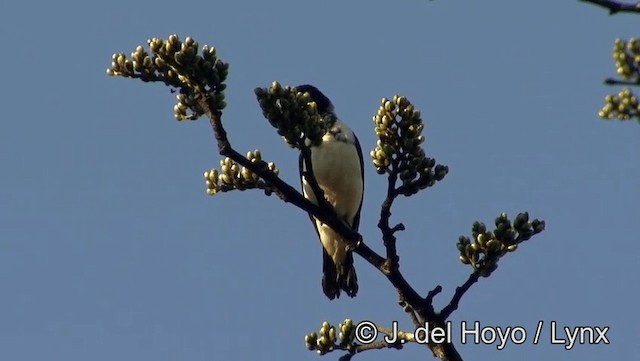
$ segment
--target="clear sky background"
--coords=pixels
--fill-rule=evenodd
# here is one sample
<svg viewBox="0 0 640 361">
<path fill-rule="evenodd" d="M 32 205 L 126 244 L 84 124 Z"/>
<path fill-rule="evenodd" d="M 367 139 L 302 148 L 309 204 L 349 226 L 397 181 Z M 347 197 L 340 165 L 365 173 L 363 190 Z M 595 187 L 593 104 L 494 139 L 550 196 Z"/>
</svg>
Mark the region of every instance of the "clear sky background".
<svg viewBox="0 0 640 361">
<path fill-rule="evenodd" d="M 605 95 L 620 90 L 602 85 L 602 79 L 615 73 L 610 53 L 615 37 L 639 36 L 640 15 L 608 16 L 606 11 L 577 1 L 370 1 L 366 2 L 318 1 L 135 2 L 115 0 L 106 2 L 3 2 L 0 6 L 0 27 L 2 80 L 0 142 L 0 360 L 154 360 L 320 360 L 304 347 L 303 337 L 326 320 L 336 324 L 347 317 L 411 327 L 389 282 L 363 260 L 355 259 L 361 288 L 357 298 L 330 302 L 321 294 L 321 247 L 305 213 L 259 191 L 206 196 L 202 173 L 220 161 L 207 120 L 179 123 L 173 117 L 174 96 L 166 86 L 105 76 L 113 52 L 130 52 L 148 39 L 177 33 L 217 47 L 221 58 L 231 63 L 224 122 L 234 146 L 242 153 L 260 147 L 265 159 L 278 163 L 283 178 L 297 186 L 297 157 L 262 117 L 252 90 L 277 80 L 286 85 L 314 83 L 334 101 L 338 115 L 354 128 L 367 155 L 375 143 L 372 119 L 381 98 L 404 94 L 423 112 L 427 153 L 450 168 L 450 174 L 433 188 L 397 202 L 392 219 L 408 226 L 397 241 L 403 273 L 423 295 L 439 283 L 445 288 L 435 305 L 442 308 L 471 270 L 457 260 L 456 240 L 478 219 L 491 225 L 498 213 L 526 211 L 547 221 L 547 230 L 501 260 L 499 270 L 470 289 L 452 318 L 457 331 L 461 321 L 480 321 L 483 326 L 523 326 L 528 332 L 527 342 L 497 351 L 495 345 L 456 345 L 465 360 L 577 360 L 640 359 L 638 296 L 640 140 L 640 124 L 608 122 L 596 117 Z M 386 180 L 367 161 L 365 201 L 360 229 L 370 247 L 383 252 L 377 222 Z M 549 322 L 565 326 L 609 326 L 610 345 L 578 345 L 568 351 L 550 343 Z M 431 359 L 428 348 L 412 344 L 402 351 L 384 350 L 357 355 L 356 360 Z M 531 344 L 537 321 L 546 322 L 540 343 Z M 334 353 L 322 359 L 335 360 L 340 354 Z"/>
</svg>

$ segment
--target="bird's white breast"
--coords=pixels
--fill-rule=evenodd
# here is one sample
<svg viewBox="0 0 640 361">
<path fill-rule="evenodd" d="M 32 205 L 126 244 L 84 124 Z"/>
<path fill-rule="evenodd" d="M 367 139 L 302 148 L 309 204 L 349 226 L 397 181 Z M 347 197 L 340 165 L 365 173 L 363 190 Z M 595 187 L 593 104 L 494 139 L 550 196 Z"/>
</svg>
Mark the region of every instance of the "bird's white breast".
<svg viewBox="0 0 640 361">
<path fill-rule="evenodd" d="M 332 205 L 339 216 L 351 225 L 355 216 L 359 209 L 362 198 L 363 186 L 360 159 L 355 143 L 355 138 L 351 130 L 338 121 L 336 125 L 342 131 L 336 135 L 330 131 L 323 137 L 323 141 L 319 146 L 311 148 L 311 156 L 313 172 L 319 185 L 324 192 L 328 202 Z M 304 183 L 305 194 L 312 202 L 316 202 L 313 192 L 305 180 Z"/>
</svg>

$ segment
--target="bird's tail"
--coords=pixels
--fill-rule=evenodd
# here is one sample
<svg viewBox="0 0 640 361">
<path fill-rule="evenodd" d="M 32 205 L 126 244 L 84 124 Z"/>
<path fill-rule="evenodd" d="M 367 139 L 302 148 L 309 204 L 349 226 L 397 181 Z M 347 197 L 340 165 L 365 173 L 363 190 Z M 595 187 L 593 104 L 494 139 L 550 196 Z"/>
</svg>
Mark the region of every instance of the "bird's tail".
<svg viewBox="0 0 640 361">
<path fill-rule="evenodd" d="M 352 252 L 349 251 L 343 262 L 340 264 L 336 264 L 323 247 L 323 276 L 322 283 L 323 291 L 327 297 L 331 300 L 340 296 L 341 290 L 345 291 L 348 296 L 355 297 L 358 290 L 357 277 L 355 268 L 353 264 L 353 257 Z"/>
</svg>

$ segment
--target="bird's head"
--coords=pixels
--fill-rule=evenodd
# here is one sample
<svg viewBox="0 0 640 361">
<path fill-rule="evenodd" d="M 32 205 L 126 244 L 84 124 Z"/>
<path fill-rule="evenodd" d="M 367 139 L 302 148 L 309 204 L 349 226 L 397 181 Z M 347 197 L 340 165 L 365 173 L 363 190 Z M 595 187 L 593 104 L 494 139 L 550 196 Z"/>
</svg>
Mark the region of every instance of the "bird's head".
<svg viewBox="0 0 640 361">
<path fill-rule="evenodd" d="M 317 106 L 318 114 L 322 116 L 322 115 L 331 114 L 334 112 L 334 107 L 330 100 L 319 90 L 316 87 L 306 84 L 295 86 L 298 92 L 305 92 L 309 93 L 311 100 L 315 102 Z"/>
</svg>

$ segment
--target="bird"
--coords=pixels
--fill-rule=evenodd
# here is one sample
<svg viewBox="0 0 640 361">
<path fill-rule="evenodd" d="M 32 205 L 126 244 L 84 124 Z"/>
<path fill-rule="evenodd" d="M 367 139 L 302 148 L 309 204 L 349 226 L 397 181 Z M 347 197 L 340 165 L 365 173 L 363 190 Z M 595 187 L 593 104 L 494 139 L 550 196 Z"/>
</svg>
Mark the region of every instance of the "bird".
<svg viewBox="0 0 640 361">
<path fill-rule="evenodd" d="M 333 103 L 315 86 L 304 84 L 295 87 L 298 92 L 308 93 L 311 101 L 316 103 L 318 114 L 329 127 L 318 146 L 310 146 L 311 171 L 326 199 L 328 204 L 332 206 L 339 219 L 345 223 L 355 231 L 358 231 L 364 192 L 364 171 L 362 151 L 358 139 L 353 131 L 335 115 Z M 340 298 L 341 290 L 351 297 L 355 297 L 358 290 L 357 276 L 354 266 L 353 253 L 342 236 L 325 224 L 309 214 L 310 218 L 322 245 L 323 251 L 323 271 L 322 286 L 323 292 L 329 300 Z M 300 178 L 304 197 L 313 203 L 318 204 L 316 196 L 305 176 L 308 166 L 301 152 L 299 159 Z"/>
</svg>

